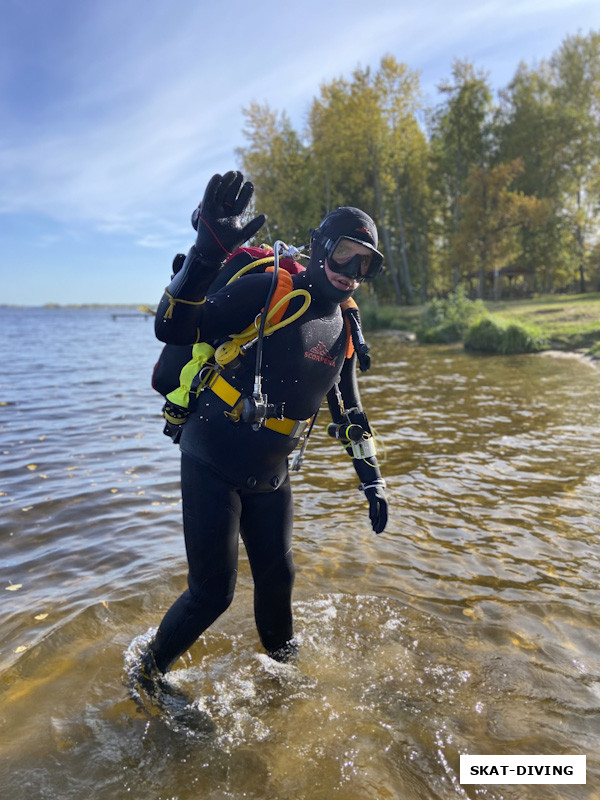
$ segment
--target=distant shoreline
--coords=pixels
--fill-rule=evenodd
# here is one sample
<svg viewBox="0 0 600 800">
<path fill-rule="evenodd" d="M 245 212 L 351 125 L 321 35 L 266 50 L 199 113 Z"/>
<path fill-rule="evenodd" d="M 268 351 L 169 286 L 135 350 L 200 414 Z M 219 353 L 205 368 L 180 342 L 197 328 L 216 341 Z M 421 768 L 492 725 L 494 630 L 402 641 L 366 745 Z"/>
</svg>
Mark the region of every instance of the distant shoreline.
<svg viewBox="0 0 600 800">
<path fill-rule="evenodd" d="M 0 309 L 4 308 L 30 310 L 35 309 L 61 309 L 78 310 L 80 309 L 113 310 L 117 309 L 122 310 L 130 310 L 139 311 L 143 313 L 142 309 L 152 308 L 151 304 L 137 303 L 126 303 L 122 304 L 106 303 L 90 303 L 68 304 L 47 303 L 38 305 L 12 304 L 4 303 L 0 305 Z"/>
<path fill-rule="evenodd" d="M 5 303 L 0 303 L 0 309 L 23 310 L 23 311 L 38 310 L 103 310 L 116 315 L 120 312 L 139 315 L 142 319 L 156 314 L 156 310 L 151 304 L 135 303 L 77 303 L 69 304 L 47 303 L 40 305 L 25 305 Z M 538 356 L 558 358 L 567 358 L 576 359 L 596 369 L 600 369 L 600 356 L 584 348 L 575 346 L 569 347 L 569 341 L 562 341 L 564 346 L 560 348 L 555 346 L 532 354 Z M 402 336 L 405 341 L 414 341 L 416 334 L 409 332 L 403 332 L 393 327 L 372 329 L 366 328 L 366 335 L 376 333 L 389 333 Z M 457 341 L 456 346 L 463 345 Z"/>
</svg>

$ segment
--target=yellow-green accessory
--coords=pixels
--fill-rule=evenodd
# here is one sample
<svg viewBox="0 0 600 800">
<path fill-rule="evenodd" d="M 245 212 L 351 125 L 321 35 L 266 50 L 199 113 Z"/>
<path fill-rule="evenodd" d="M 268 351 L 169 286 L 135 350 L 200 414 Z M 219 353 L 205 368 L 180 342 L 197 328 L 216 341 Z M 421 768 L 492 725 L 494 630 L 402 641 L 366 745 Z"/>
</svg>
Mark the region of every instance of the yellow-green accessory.
<svg viewBox="0 0 600 800">
<path fill-rule="evenodd" d="M 192 358 L 182 369 L 180 373 L 180 386 L 166 396 L 167 402 L 163 411 L 164 416 L 167 421 L 177 425 L 182 424 L 188 416 L 189 400 L 192 383 L 200 373 L 200 382 L 195 392 L 199 392 L 208 384 L 215 374 L 214 365 L 208 363 L 215 353 L 215 349 L 209 343 L 196 343 L 192 349 Z"/>
</svg>

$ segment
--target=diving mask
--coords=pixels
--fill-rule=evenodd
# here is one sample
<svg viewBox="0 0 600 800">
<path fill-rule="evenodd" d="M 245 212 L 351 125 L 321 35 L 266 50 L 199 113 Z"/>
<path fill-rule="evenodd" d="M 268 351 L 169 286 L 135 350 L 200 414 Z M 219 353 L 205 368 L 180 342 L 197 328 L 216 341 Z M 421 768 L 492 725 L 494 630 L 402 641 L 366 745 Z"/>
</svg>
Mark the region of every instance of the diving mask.
<svg viewBox="0 0 600 800">
<path fill-rule="evenodd" d="M 348 278 L 360 282 L 373 280 L 380 272 L 383 261 L 383 255 L 378 251 L 368 246 L 362 241 L 348 237 L 341 237 L 336 240 L 326 239 L 323 243 L 328 265 L 331 270 Z M 366 252 L 356 252 L 356 244 L 369 250 Z"/>
</svg>

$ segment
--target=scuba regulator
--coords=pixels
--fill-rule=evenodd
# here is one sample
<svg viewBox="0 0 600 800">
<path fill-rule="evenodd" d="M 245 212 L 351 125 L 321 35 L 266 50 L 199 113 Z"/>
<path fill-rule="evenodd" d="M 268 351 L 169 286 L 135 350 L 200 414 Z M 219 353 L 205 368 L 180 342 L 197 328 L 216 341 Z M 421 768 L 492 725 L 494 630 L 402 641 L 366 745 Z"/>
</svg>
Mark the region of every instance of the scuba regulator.
<svg viewBox="0 0 600 800">
<path fill-rule="evenodd" d="M 256 353 L 254 387 L 252 395 L 244 398 L 240 418 L 244 422 L 251 424 L 254 430 L 259 430 L 264 424 L 267 419 L 284 419 L 284 403 L 276 404 L 269 403 L 267 395 L 262 393 L 262 366 L 263 346 L 267 313 L 277 285 L 279 268 L 279 258 L 284 255 L 292 258 L 302 251 L 305 247 L 295 248 L 279 240 L 274 243 L 274 265 L 272 281 L 261 318 L 256 345 Z"/>
</svg>

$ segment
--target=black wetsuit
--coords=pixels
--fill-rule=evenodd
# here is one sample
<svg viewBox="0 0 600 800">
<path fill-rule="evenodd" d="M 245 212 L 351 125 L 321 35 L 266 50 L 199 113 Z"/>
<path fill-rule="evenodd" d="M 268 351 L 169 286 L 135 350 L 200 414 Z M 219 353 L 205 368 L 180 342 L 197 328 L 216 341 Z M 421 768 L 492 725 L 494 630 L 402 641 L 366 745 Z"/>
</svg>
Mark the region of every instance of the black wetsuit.
<svg viewBox="0 0 600 800">
<path fill-rule="evenodd" d="M 287 458 L 299 440 L 264 427 L 256 430 L 244 422 L 234 422 L 226 415 L 232 408 L 208 388 L 199 395 L 196 407 L 181 430 L 184 535 L 189 566 L 188 588 L 164 616 L 153 644 L 155 663 L 163 673 L 231 603 L 236 582 L 239 533 L 246 547 L 255 585 L 255 617 L 260 639 L 270 654 L 286 647 L 293 638 L 291 599 L 294 571 L 291 549 L 293 510 Z M 334 421 L 341 421 L 341 410 L 334 387 L 338 380 L 345 407 L 362 416 L 355 375 L 355 356 L 346 359 L 347 336 L 339 303 L 320 298 L 313 290 L 308 272 L 293 275 L 294 288 L 306 288 L 312 295 L 311 305 L 300 318 L 265 338 L 262 363 L 263 391 L 273 403 L 284 403 L 284 416 L 293 420 L 307 420 L 317 412 L 326 394 Z M 195 306 L 176 303 L 170 319 L 163 318 L 169 302 L 165 294 L 157 311 L 156 336 L 167 344 L 162 359 L 180 365 L 187 355 L 184 346 L 194 341 L 216 342 L 251 325 L 265 304 L 272 278 L 270 274 L 250 274 L 214 292 L 224 282 L 222 274 L 214 281 L 204 304 Z M 226 369 L 223 374 L 229 384 L 248 396 L 253 392 L 255 353 L 251 349 L 237 369 Z M 163 393 L 173 387 L 165 377 L 165 364 L 158 363 L 153 383 Z M 293 314 L 303 300 L 293 298 L 285 316 Z M 373 475 L 377 467 L 365 464 Z M 244 253 L 242 263 L 250 259 Z"/>
</svg>

